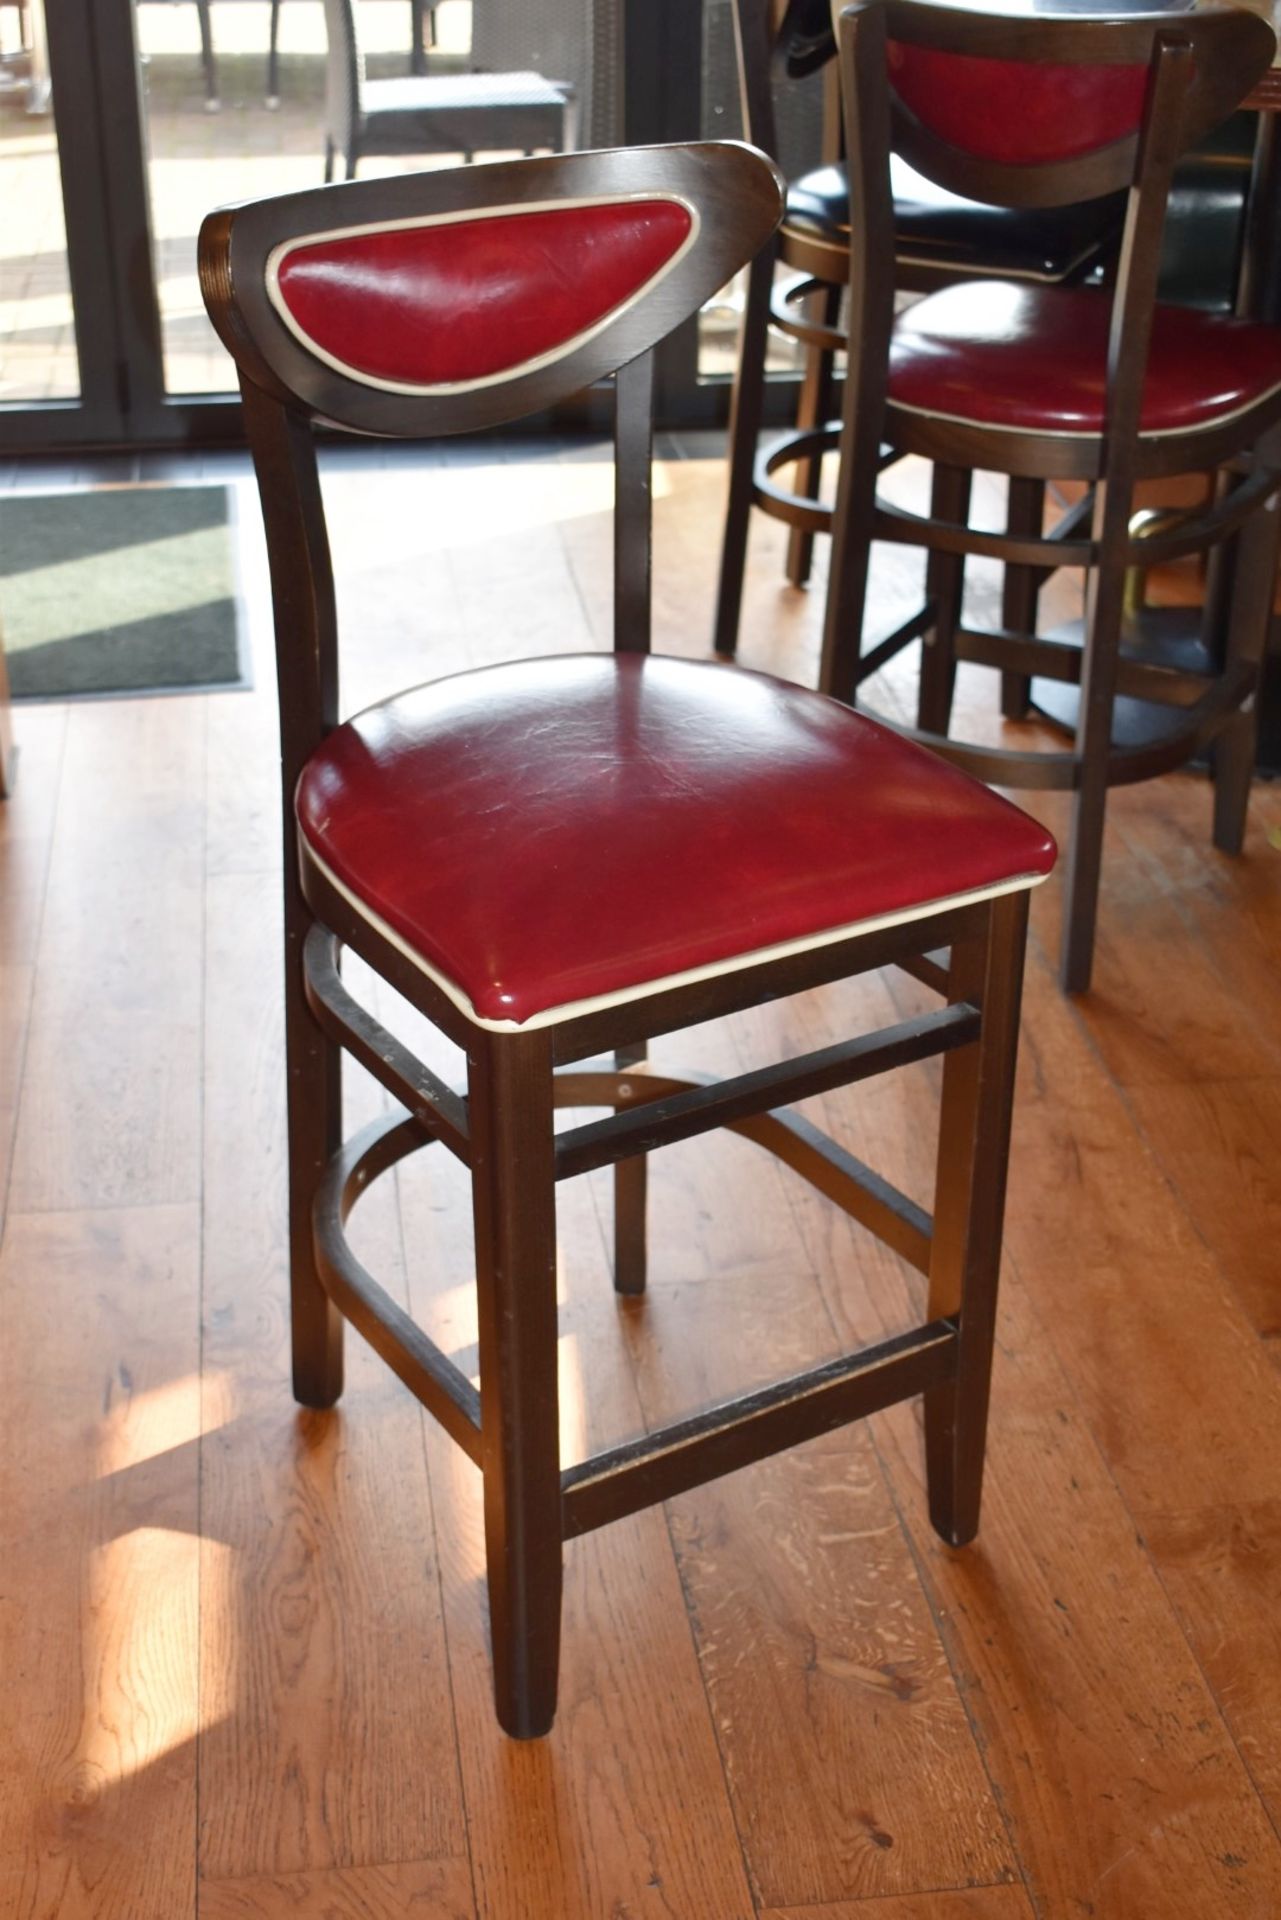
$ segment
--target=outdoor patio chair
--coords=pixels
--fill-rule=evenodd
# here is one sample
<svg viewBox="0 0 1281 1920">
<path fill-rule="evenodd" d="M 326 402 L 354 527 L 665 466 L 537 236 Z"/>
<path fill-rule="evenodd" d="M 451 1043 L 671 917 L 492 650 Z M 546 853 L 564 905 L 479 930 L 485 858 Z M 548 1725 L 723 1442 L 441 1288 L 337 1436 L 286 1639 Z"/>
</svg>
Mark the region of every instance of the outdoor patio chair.
<svg viewBox="0 0 1281 1920">
<path fill-rule="evenodd" d="M 324 0 L 328 44 L 325 134 L 325 181 L 332 180 L 337 156 L 341 156 L 346 179 L 354 178 L 361 158 L 368 155 L 461 154 L 468 162 L 477 151 L 571 150 L 577 143 L 577 102 L 571 86 L 533 72 L 423 74 L 372 80 L 367 79 L 354 0 Z"/>
</svg>

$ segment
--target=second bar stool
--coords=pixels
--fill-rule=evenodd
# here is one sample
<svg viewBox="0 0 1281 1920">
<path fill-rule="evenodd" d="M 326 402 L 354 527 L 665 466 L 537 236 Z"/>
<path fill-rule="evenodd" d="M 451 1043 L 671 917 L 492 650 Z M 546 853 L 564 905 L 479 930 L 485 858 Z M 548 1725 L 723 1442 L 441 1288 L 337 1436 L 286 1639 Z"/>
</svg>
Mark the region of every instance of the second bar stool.
<svg viewBox="0 0 1281 1920">
<path fill-rule="evenodd" d="M 727 656 L 736 650 L 750 518 L 753 506 L 790 526 L 787 577 L 798 586 L 808 578 L 813 537 L 831 532 L 831 512 L 817 500 L 822 454 L 835 450 L 840 434 L 834 406 L 834 361 L 848 346 L 840 316 L 850 268 L 850 193 L 843 158 L 837 65 L 833 57 L 825 72 L 824 165 L 790 182 L 777 244 L 751 268 L 733 399 L 729 446 L 729 494 L 715 623 L 714 648 Z M 1124 216 L 1124 193 L 1078 205 L 1006 207 L 955 194 L 897 155 L 892 162 L 893 228 L 882 270 L 904 289 L 926 292 L 972 276 L 1034 286 L 1077 283 L 1115 253 Z M 818 68 L 836 50 L 828 0 L 733 0 L 745 137 L 777 160 L 780 153 L 774 88 Z M 760 452 L 768 333 L 771 326 L 803 348 L 805 363 L 794 428 Z M 775 475 L 795 464 L 795 486 L 785 487 Z M 775 287 L 775 264 L 788 268 L 792 277 Z"/>
<path fill-rule="evenodd" d="M 842 14 L 842 58 L 853 222 L 864 238 L 850 260 L 851 341 L 821 685 L 845 700 L 908 638 L 912 623 L 870 650 L 862 647 L 869 550 L 873 539 L 922 547 L 931 555 L 916 735 L 956 764 L 1002 787 L 1057 788 L 1074 794 L 1061 967 L 1065 991 L 1090 986 L 1107 789 L 1166 772 L 1213 743 L 1215 845 L 1239 851 L 1254 757 L 1256 694 L 1276 572 L 1281 472 L 1281 329 L 1156 303 L 1160 245 L 1176 161 L 1221 122 L 1271 64 L 1276 40 L 1268 23 L 1238 8 L 1112 18 L 980 13 L 904 0 L 874 0 Z M 898 315 L 883 262 L 891 247 L 890 154 L 895 151 L 954 191 L 1010 206 L 1051 205 L 1128 190 L 1126 230 L 1114 288 L 1012 287 L 982 280 L 940 291 Z M 1065 752 L 963 742 L 949 733 L 957 662 L 1080 686 L 1075 744 Z M 1122 599 L 1127 568 L 1217 550 L 1204 644 L 1190 659 L 1126 646 Z M 1222 482 L 1210 506 L 1166 532 L 1135 541 L 1129 530 L 1137 481 L 1218 469 Z M 1000 559 L 1026 587 L 1026 620 L 981 632 L 962 624 L 961 566 L 969 553 Z M 1077 641 L 1034 633 L 1036 579 L 1065 565 L 1087 569 L 1086 621 Z M 884 444 L 934 463 L 934 502 L 929 515 L 910 514 L 877 498 L 876 475 Z M 970 471 L 1011 476 L 1011 521 L 1004 534 L 971 528 L 966 507 Z M 1022 515 L 1026 489 L 1057 478 L 1086 483 L 1085 499 L 1047 536 L 1036 513 Z M 1142 737 L 1113 737 L 1123 696 L 1142 708 Z"/>
</svg>

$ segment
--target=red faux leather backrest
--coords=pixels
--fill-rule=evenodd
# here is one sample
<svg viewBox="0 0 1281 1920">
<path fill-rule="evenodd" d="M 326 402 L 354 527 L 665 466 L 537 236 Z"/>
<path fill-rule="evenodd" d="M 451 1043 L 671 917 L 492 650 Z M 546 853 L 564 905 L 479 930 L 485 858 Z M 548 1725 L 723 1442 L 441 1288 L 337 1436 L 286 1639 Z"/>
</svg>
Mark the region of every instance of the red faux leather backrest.
<svg viewBox="0 0 1281 1920">
<path fill-rule="evenodd" d="M 1005 165 L 1042 165 L 1077 158 L 1135 134 L 1141 124 L 1148 77 L 1147 65 L 1127 66 L 1040 63 L 979 57 L 890 40 L 887 53 L 891 85 L 900 102 L 920 125 L 958 151 Z"/>
<path fill-rule="evenodd" d="M 767 243 L 782 213 L 784 183 L 766 156 L 735 142 L 556 154 L 345 183 L 218 211 L 202 227 L 199 254 L 202 287 L 215 325 L 248 382 L 318 418 L 353 430 L 403 437 L 473 432 L 543 411 L 635 361 L 698 309 Z"/>
<path fill-rule="evenodd" d="M 457 215 L 375 229 L 357 227 L 279 246 L 267 265 L 272 302 L 298 339 L 351 378 L 410 391 L 452 388 L 509 378 L 570 351 L 672 267 L 696 236 L 698 221 L 693 207 L 675 196 L 608 199 L 540 208 L 488 209 L 483 216 Z"/>
<path fill-rule="evenodd" d="M 874 12 L 884 24 L 884 50 L 871 56 L 888 81 L 895 147 L 912 166 L 955 193 L 1001 206 L 1051 206 L 1099 197 L 1134 185 L 1142 129 L 1152 108 L 1158 71 L 1165 101 L 1161 147 L 1187 151 L 1230 112 L 1275 54 L 1276 40 L 1267 21 L 1236 7 L 1193 6 L 1189 0 L 1118 0 L 1094 12 L 1056 11 L 1037 0 L 1008 0 L 999 14 L 939 0 L 852 0 L 852 23 Z M 860 44 L 870 50 L 877 36 L 864 33 Z"/>
</svg>

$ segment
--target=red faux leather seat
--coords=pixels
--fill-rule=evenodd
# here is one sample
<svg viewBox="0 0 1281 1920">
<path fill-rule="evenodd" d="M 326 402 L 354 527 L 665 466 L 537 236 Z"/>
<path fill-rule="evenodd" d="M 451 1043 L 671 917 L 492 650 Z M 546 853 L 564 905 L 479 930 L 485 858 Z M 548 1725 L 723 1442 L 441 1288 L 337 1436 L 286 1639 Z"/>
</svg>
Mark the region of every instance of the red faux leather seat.
<svg viewBox="0 0 1281 1920">
<path fill-rule="evenodd" d="M 1106 293 L 1089 289 L 1031 288 L 987 281 L 962 284 L 921 300 L 897 319 L 890 349 L 889 398 L 894 406 L 973 425 L 1059 434 L 1102 434 L 1107 396 L 1107 353 L 1112 301 Z M 1281 330 L 1215 314 L 1162 306 L 1155 308 L 1140 419 L 1143 434 L 1178 433 L 1219 424 L 1281 390 Z"/>
<path fill-rule="evenodd" d="M 669 658 L 581 655 L 506 664 L 438 681 L 376 706 L 331 733 L 309 762 L 297 789 L 298 820 L 310 852 L 360 911 L 387 932 L 470 1017 L 486 1024 L 542 1025 L 601 999 L 618 1002 L 700 972 L 729 970 L 781 948 L 819 946 L 872 923 L 908 921 L 950 899 L 986 897 L 1045 876 L 1055 845 L 1043 828 L 970 778 L 842 705 L 768 676 Z"/>
</svg>

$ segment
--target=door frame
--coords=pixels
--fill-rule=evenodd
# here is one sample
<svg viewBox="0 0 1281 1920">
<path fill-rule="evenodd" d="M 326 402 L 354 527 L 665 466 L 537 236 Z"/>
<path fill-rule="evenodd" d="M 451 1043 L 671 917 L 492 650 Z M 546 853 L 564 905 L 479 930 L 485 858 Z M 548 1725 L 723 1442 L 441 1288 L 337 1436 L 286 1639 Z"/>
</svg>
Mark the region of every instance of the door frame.
<svg viewBox="0 0 1281 1920">
<path fill-rule="evenodd" d="M 81 391 L 79 400 L 0 403 L 0 445 L 16 453 L 61 449 L 204 447 L 244 443 L 239 395 L 170 396 L 164 389 L 163 334 L 155 271 L 147 161 L 147 132 L 133 0 L 53 0 L 47 7 L 49 53 Z M 623 0 L 620 110 L 624 142 L 639 145 L 696 138 L 700 127 L 703 7 L 686 0 Z M 698 324 L 695 318 L 663 344 L 656 361 L 656 420 L 661 426 L 712 426 L 728 417 L 728 381 L 698 378 Z M 526 423 L 530 430 L 605 429 L 611 414 L 605 397 L 591 392 L 558 410 L 555 418 Z"/>
</svg>

